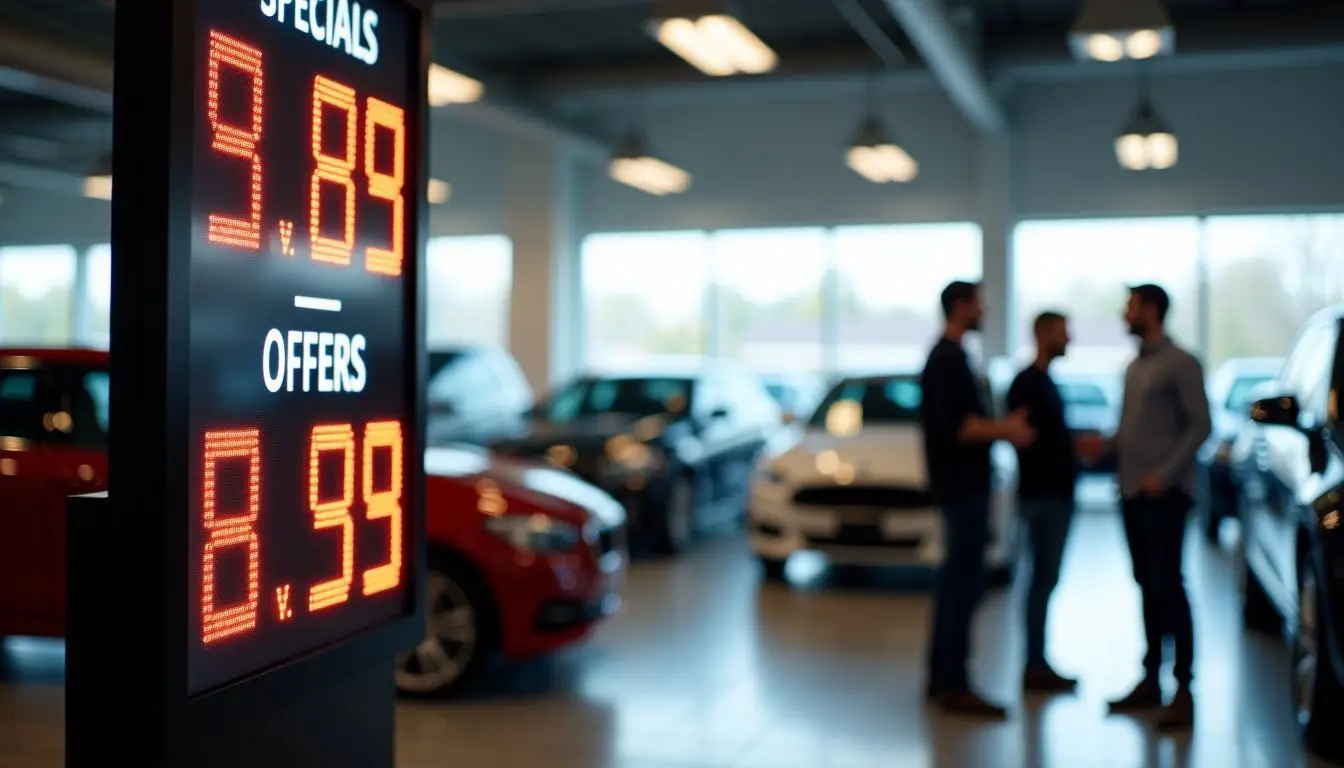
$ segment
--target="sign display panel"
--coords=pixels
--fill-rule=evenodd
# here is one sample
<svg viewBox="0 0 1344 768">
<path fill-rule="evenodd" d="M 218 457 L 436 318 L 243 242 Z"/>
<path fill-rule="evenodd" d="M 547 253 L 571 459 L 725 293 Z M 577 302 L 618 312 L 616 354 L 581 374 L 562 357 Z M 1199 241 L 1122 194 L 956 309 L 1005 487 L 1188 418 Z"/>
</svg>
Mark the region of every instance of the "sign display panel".
<svg viewBox="0 0 1344 768">
<path fill-rule="evenodd" d="M 202 0 L 196 4 L 190 203 L 188 426 L 189 446 L 188 693 L 203 693 L 315 651 L 413 612 L 408 519 L 416 410 L 410 395 L 415 362 L 415 224 L 421 179 L 419 15 L 400 0 Z"/>
</svg>

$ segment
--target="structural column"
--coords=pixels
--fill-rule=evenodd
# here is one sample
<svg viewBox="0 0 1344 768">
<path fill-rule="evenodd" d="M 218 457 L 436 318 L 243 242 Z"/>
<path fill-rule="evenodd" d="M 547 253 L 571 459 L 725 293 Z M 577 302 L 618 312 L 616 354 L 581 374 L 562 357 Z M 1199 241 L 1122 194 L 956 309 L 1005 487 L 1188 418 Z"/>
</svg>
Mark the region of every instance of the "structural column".
<svg viewBox="0 0 1344 768">
<path fill-rule="evenodd" d="M 574 210 L 574 160 L 566 149 L 548 142 L 519 139 L 510 144 L 505 165 L 505 234 L 511 239 L 513 251 L 512 280 L 508 333 L 509 347 L 539 397 L 554 384 L 572 374 L 579 356 L 580 315 L 578 254 Z"/>
<path fill-rule="evenodd" d="M 1016 351 L 1021 335 L 1020 321 L 1015 312 L 1012 261 L 1012 231 L 1015 221 L 1013 198 L 1014 186 L 1011 135 L 987 136 L 980 140 L 976 168 L 976 217 L 982 233 L 983 264 L 982 295 L 986 305 L 982 334 L 983 354 L 986 360 L 1002 355 L 1011 355 Z"/>
</svg>

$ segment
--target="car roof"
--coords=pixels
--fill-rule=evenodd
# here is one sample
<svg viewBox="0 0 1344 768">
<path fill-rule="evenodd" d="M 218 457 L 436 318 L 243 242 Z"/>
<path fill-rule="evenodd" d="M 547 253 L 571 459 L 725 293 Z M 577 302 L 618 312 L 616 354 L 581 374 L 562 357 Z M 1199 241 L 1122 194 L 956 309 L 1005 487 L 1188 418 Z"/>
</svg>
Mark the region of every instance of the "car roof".
<svg viewBox="0 0 1344 768">
<path fill-rule="evenodd" d="M 33 367 L 34 363 L 49 363 L 76 364 L 109 367 L 110 357 L 108 351 L 89 348 L 40 348 L 0 347 L 0 368 Z M 15 362 L 22 362 L 17 366 Z"/>
</svg>

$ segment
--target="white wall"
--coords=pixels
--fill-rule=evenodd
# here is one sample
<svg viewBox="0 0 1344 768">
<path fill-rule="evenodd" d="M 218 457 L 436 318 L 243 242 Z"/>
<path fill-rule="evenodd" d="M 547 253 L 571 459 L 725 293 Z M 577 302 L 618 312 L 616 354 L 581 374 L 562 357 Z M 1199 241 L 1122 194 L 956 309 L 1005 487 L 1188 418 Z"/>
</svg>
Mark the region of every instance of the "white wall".
<svg viewBox="0 0 1344 768">
<path fill-rule="evenodd" d="M 845 151 L 865 110 L 862 89 L 839 89 L 799 96 L 744 96 L 698 106 L 681 99 L 650 103 L 641 113 L 652 153 L 688 170 L 694 176 L 691 188 L 682 195 L 658 198 L 609 181 L 603 168 L 590 168 L 580 177 L 580 226 L 587 231 L 783 225 L 806 223 L 964 220 L 972 216 L 975 137 L 945 96 L 933 88 L 906 90 L 888 97 L 883 112 L 890 130 L 921 164 L 921 176 L 910 185 L 872 185 L 844 165 Z"/>
<path fill-rule="evenodd" d="M 1158 111 L 1179 136 L 1181 155 L 1177 167 L 1163 173 L 1133 173 L 1122 170 L 1115 161 L 1111 140 L 1127 118 L 1136 97 L 1136 84 L 1129 79 L 1020 86 L 1014 96 L 1016 192 L 1014 206 L 1019 216 L 1104 215 L 1238 211 L 1274 209 L 1300 211 L 1344 206 L 1344 154 L 1339 151 L 1344 121 L 1344 66 L 1326 66 L 1217 75 L 1205 73 L 1154 77 L 1151 88 Z"/>
</svg>

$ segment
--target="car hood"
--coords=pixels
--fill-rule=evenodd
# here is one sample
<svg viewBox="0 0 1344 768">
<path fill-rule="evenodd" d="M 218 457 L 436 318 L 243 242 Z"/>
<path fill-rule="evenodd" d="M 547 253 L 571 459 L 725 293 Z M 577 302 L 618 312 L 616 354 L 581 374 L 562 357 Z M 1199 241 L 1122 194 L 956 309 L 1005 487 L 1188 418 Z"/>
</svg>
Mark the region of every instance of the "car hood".
<svg viewBox="0 0 1344 768">
<path fill-rule="evenodd" d="M 926 483 L 927 475 L 924 462 L 922 433 L 917 425 L 893 425 L 864 428 L 860 433 L 849 436 L 837 436 L 820 429 L 808 429 L 796 445 L 771 461 L 771 469 L 792 483 L 805 484 L 843 482 L 847 484 L 881 484 L 921 487 Z"/>
<path fill-rule="evenodd" d="M 608 494 L 568 472 L 539 461 L 493 455 L 485 451 L 464 447 L 446 447 L 427 449 L 425 456 L 426 475 L 473 484 L 486 479 L 498 486 L 505 498 L 529 504 L 560 519 L 580 525 L 586 523 L 585 513 L 604 527 L 612 527 L 622 524 L 625 516 L 620 504 Z"/>
</svg>

